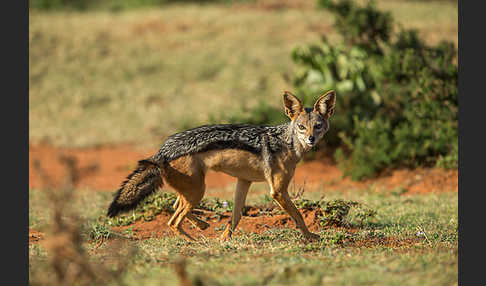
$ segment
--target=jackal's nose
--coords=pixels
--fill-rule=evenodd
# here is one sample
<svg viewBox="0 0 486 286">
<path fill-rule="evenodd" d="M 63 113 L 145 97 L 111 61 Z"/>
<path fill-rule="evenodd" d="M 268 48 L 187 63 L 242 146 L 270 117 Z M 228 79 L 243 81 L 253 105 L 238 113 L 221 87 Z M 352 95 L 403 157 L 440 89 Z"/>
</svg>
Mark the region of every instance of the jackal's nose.
<svg viewBox="0 0 486 286">
<path fill-rule="evenodd" d="M 310 136 L 308 139 L 308 140 L 310 143 L 314 143 L 315 139 L 315 137 L 314 136 Z"/>
</svg>

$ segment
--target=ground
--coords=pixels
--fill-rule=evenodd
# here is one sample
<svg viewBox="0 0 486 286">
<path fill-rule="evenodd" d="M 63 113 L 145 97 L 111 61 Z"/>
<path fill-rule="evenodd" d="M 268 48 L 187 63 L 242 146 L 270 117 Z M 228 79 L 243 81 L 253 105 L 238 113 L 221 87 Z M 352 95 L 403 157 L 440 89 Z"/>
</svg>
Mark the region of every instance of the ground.
<svg viewBox="0 0 486 286">
<path fill-rule="evenodd" d="M 300 209 L 310 230 L 320 235 L 322 241 L 308 244 L 304 241 L 290 217 L 269 200 L 267 186 L 263 183 L 253 184 L 250 190 L 244 215 L 231 241 L 222 243 L 218 240 L 231 214 L 230 210 L 220 209 L 209 210 L 198 209 L 193 212 L 211 225 L 205 230 L 199 230 L 185 220 L 183 227 L 197 242 L 189 243 L 174 235 L 166 226 L 171 212 L 164 211 L 154 216 L 150 214 L 131 222 L 131 212 L 124 215 L 128 225 L 117 225 L 107 220 L 105 213 L 114 193 L 139 159 L 149 156 L 157 149 L 141 149 L 130 145 L 71 148 L 30 144 L 29 195 L 29 253 L 32 281 L 52 281 L 52 273 L 45 261 L 66 261 L 58 257 L 68 257 L 68 261 L 77 261 L 62 252 L 57 257 L 46 254 L 68 248 L 65 237 L 86 237 L 82 243 L 86 259 L 118 273 L 122 262 L 128 263 L 119 279 L 128 285 L 160 285 L 163 276 L 163 285 L 171 285 L 182 278 L 172 270 L 178 259 L 185 259 L 189 279 L 205 281 L 208 285 L 287 285 L 299 282 L 314 285 L 329 283 L 340 285 L 370 285 L 451 285 L 457 282 L 457 203 L 458 171 L 429 168 L 391 170 L 375 178 L 359 182 L 342 177 L 342 171 L 327 157 L 299 164 L 290 191 L 293 196 L 303 189 L 303 199 L 328 201 L 341 200 L 359 202 L 377 213 L 372 220 L 363 219 L 359 211 L 352 209 L 342 226 L 322 226 L 322 208 Z M 51 232 L 57 202 L 52 202 L 50 192 L 60 193 L 68 177 L 74 182 L 72 198 L 67 201 L 61 213 L 68 218 L 74 212 L 76 231 Z M 220 173 L 210 172 L 207 177 L 207 198 L 231 203 L 236 179 Z M 59 158 L 69 158 L 74 162 L 75 176 L 69 175 Z M 40 175 L 35 162 L 39 162 L 50 182 Z M 143 208 L 152 208 L 148 202 Z M 369 274 L 379 272 L 379 277 Z M 251 264 L 259 269 L 256 273 Z M 67 229 L 62 225 L 56 229 Z M 161 194 L 172 190 L 164 189 Z"/>
</svg>

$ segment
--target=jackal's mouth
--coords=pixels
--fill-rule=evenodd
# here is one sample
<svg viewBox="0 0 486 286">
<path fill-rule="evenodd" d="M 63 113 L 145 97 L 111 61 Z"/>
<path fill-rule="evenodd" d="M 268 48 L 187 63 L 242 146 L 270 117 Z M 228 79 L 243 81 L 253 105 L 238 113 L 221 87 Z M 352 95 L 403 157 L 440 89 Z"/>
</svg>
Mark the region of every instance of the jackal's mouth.
<svg viewBox="0 0 486 286">
<path fill-rule="evenodd" d="M 302 138 L 298 138 L 300 139 L 299 142 L 302 147 L 306 152 L 314 147 L 315 147 L 317 142 L 315 140 L 311 141 L 307 139 Z"/>
<path fill-rule="evenodd" d="M 315 146 L 316 144 L 315 140 L 314 142 L 311 142 L 306 140 L 305 143 L 309 148 L 311 148 Z"/>
</svg>

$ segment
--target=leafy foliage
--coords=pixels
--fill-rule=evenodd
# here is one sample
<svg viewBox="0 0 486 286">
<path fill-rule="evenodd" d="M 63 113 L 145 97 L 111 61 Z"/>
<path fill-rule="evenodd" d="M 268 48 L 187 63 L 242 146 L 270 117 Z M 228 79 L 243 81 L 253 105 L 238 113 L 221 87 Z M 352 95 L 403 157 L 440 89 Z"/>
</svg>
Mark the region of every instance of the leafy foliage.
<svg viewBox="0 0 486 286">
<path fill-rule="evenodd" d="M 336 2 L 332 0 L 319 0 L 319 5 L 328 9 L 336 15 L 336 21 L 335 26 L 348 45 L 356 46 L 372 54 L 384 54 L 380 43 L 389 41 L 393 24 L 393 20 L 390 12 L 386 12 L 378 11 L 375 7 L 374 2 L 368 2 L 368 5 L 359 8 L 355 6 L 352 0 L 344 0 Z"/>
<path fill-rule="evenodd" d="M 296 48 L 291 57 L 303 69 L 296 74 L 294 82 L 299 95 L 309 101 L 330 89 L 335 89 L 338 93 L 336 112 L 332 119 L 332 127 L 326 137 L 327 144 L 339 148 L 334 155 L 346 174 L 357 180 L 372 176 L 387 167 L 429 165 L 436 164 L 443 167 L 452 168 L 457 167 L 457 143 L 458 127 L 457 110 L 458 104 L 456 50 L 452 43 L 442 42 L 434 46 L 428 45 L 420 38 L 417 31 L 412 29 L 395 28 L 390 13 L 377 10 L 372 0 L 364 6 L 359 6 L 349 0 L 332 1 L 328 0 L 320 0 L 319 4 L 333 13 L 336 19 L 334 25 L 343 38 L 342 43 L 330 44 L 324 36 L 321 43 Z"/>
<path fill-rule="evenodd" d="M 358 202 L 354 201 L 347 201 L 340 199 L 336 199 L 338 200 L 324 201 L 320 202 L 321 209 L 323 213 L 319 218 L 320 225 L 325 227 L 332 226 L 342 226 L 347 223 L 346 219 L 351 209 L 354 208 L 355 210 L 355 215 L 354 217 L 358 223 L 362 224 L 368 222 L 376 216 L 377 212 L 374 210 L 366 207 L 362 204 Z"/>
<path fill-rule="evenodd" d="M 100 223 L 93 223 L 90 225 L 89 238 L 96 241 L 97 241 L 111 238 L 113 234 L 111 230 L 104 224 Z"/>
</svg>

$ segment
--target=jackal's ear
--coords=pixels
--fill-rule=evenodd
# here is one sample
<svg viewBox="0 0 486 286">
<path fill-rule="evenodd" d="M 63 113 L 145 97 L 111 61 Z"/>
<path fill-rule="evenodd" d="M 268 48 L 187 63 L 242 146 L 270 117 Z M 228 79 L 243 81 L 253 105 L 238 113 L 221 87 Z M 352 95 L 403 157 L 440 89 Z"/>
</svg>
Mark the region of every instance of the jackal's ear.
<svg viewBox="0 0 486 286">
<path fill-rule="evenodd" d="M 303 111 L 303 107 L 301 101 L 296 97 L 294 95 L 287 91 L 285 91 L 283 95 L 283 101 L 286 115 L 292 120 L 295 120 L 299 114 Z"/>
<path fill-rule="evenodd" d="M 332 114 L 334 113 L 334 109 L 336 100 L 336 94 L 334 90 L 330 90 L 332 91 L 329 91 L 318 99 L 314 105 L 314 111 L 317 112 L 322 115 L 325 119 L 329 119 Z"/>
</svg>

